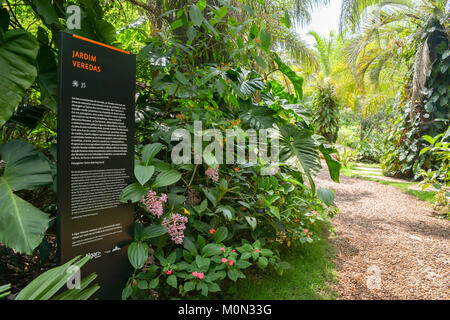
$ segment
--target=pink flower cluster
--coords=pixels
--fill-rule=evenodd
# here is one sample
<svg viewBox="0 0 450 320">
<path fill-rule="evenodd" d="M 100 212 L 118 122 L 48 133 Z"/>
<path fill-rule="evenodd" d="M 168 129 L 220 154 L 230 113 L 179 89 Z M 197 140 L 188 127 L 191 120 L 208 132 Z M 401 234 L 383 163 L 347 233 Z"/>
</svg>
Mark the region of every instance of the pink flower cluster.
<svg viewBox="0 0 450 320">
<path fill-rule="evenodd" d="M 231 267 L 234 263 L 234 261 L 230 259 L 229 261 L 227 258 L 222 258 L 222 263 L 228 263 Z"/>
<path fill-rule="evenodd" d="M 153 214 L 155 217 L 160 218 L 163 213 L 163 203 L 167 203 L 167 195 L 165 194 L 161 194 L 161 196 L 157 196 L 155 191 L 151 190 L 148 193 L 141 201 L 146 207 L 147 211 Z"/>
<path fill-rule="evenodd" d="M 170 219 L 164 218 L 162 224 L 164 226 L 165 226 L 172 240 L 177 244 L 182 244 L 183 242 L 185 226 L 188 221 L 188 218 L 179 214 L 173 214 Z"/>
<path fill-rule="evenodd" d="M 213 182 L 218 182 L 219 180 L 219 168 L 217 165 L 216 169 L 210 168 L 207 169 L 205 173 Z"/>
<path fill-rule="evenodd" d="M 221 259 L 221 262 L 226 264 L 228 263 L 231 267 L 234 263 L 234 261 L 230 259 L 228 259 L 224 257 L 224 258 Z M 223 246 L 220 250 L 225 253 L 226 252 L 226 248 L 224 247 Z M 234 253 L 237 251 L 234 249 L 231 251 Z"/>
<path fill-rule="evenodd" d="M 195 278 L 196 277 L 201 280 L 204 278 L 204 273 L 192 272 L 192 274 Z"/>
</svg>

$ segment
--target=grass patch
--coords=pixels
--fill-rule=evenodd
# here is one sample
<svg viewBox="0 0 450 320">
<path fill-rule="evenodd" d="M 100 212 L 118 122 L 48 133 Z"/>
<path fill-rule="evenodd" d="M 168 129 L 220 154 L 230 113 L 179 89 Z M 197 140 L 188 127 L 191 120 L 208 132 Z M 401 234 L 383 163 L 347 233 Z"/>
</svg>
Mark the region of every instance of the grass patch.
<svg viewBox="0 0 450 320">
<path fill-rule="evenodd" d="M 410 190 L 406 190 L 405 193 L 407 193 L 417 197 L 422 200 L 430 203 L 435 204 L 436 200 L 436 192 L 424 191 Z"/>
<path fill-rule="evenodd" d="M 236 283 L 228 289 L 223 298 L 235 300 L 331 300 L 337 298 L 337 293 L 331 289 L 330 285 L 335 282 L 335 266 L 331 260 L 334 256 L 334 249 L 327 234 L 330 227 L 330 223 L 325 223 L 318 232 L 322 234 L 322 239 L 311 244 L 307 244 L 283 248 L 281 255 L 281 259 L 287 262 L 291 265 L 290 269 L 286 270 L 282 276 L 272 270 L 264 272 L 257 269 L 247 271 L 247 278 Z"/>
<path fill-rule="evenodd" d="M 358 176 L 351 167 L 342 167 L 340 171 L 340 174 L 348 177 L 356 177 Z"/>
<path fill-rule="evenodd" d="M 381 165 L 380 164 L 376 164 L 375 162 L 375 164 L 363 163 L 358 163 L 357 166 L 360 167 L 370 168 L 381 169 Z"/>
<path fill-rule="evenodd" d="M 386 185 L 392 186 L 401 189 L 404 193 L 412 195 L 424 201 L 434 204 L 435 200 L 436 192 L 432 191 L 409 190 L 409 187 L 416 184 L 415 182 L 404 181 L 404 182 L 387 181 L 379 179 L 373 177 L 369 177 L 361 176 L 358 172 L 358 170 L 354 170 L 355 166 L 353 164 L 346 168 L 341 168 L 341 174 L 345 176 L 353 178 L 357 178 L 366 180 L 380 183 Z"/>
</svg>

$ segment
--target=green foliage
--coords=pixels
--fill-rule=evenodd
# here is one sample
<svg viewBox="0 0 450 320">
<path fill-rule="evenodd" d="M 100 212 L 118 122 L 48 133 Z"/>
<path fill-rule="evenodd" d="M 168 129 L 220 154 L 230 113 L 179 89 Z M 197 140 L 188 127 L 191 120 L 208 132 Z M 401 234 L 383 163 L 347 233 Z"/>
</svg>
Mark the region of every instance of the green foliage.
<svg viewBox="0 0 450 320">
<path fill-rule="evenodd" d="M 22 290 L 18 294 L 14 300 L 88 300 L 100 287 L 96 284 L 90 287 L 88 286 L 96 279 L 97 275 L 94 273 L 80 281 L 80 287 L 67 290 L 60 294 L 56 295 L 68 282 L 80 268 L 88 262 L 89 258 L 87 256 L 81 259 L 79 256 L 62 265 L 46 271 L 31 282 Z"/>
<path fill-rule="evenodd" d="M 230 300 L 327 300 L 337 298 L 337 293 L 330 286 L 336 281 L 335 274 L 335 268 L 330 258 L 334 257 L 334 249 L 325 238 L 312 244 L 294 245 L 281 249 L 280 252 L 281 259 L 287 263 L 286 268 L 276 273 L 270 272 L 264 272 L 257 270 L 249 274 L 247 278 L 234 285 L 229 287 L 222 298 Z M 328 221 L 322 225 L 318 225 L 314 232 L 320 234 L 326 232 Z"/>
<path fill-rule="evenodd" d="M 352 162 L 355 162 L 357 158 L 357 153 L 359 153 L 355 150 L 352 150 L 344 147 L 342 152 L 343 153 L 339 155 L 339 159 L 343 166 L 346 167 Z"/>
<path fill-rule="evenodd" d="M 323 85 L 319 84 L 316 91 L 312 94 L 313 123 L 316 129 L 317 134 L 323 136 L 328 142 L 333 144 L 337 141 L 339 128 L 339 108 L 333 85 L 329 82 L 325 82 Z"/>
<path fill-rule="evenodd" d="M 397 82 L 393 79 L 400 79 L 399 95 L 395 107 L 400 113 L 386 142 L 387 148 L 382 166 L 386 174 L 419 179 L 419 169 L 432 169 L 438 166 L 428 155 L 419 155 L 423 145 L 421 137 L 425 135 L 435 136 L 447 130 L 449 117 L 448 98 L 448 70 L 450 65 L 448 35 L 449 30 L 447 1 L 423 1 L 420 5 L 410 1 L 394 3 L 396 10 L 385 9 L 372 12 L 373 18 L 365 21 L 362 33 L 348 47 L 350 61 L 355 64 L 361 82 L 365 81 L 380 87 L 384 75 L 384 85 L 396 89 L 392 84 Z M 364 2 L 355 1 L 353 4 L 362 8 L 373 5 L 374 1 Z M 393 4 L 388 1 L 380 1 L 380 7 Z M 396 72 L 391 74 L 390 70 L 395 68 Z M 352 13 L 359 13 L 362 11 L 356 10 Z M 359 19 L 353 23 L 359 24 Z"/>
<path fill-rule="evenodd" d="M 427 87 L 423 90 L 424 96 L 422 104 L 418 105 L 413 101 L 409 100 L 410 96 L 404 97 L 403 113 L 397 121 L 397 125 L 395 129 L 388 138 L 389 147 L 385 162 L 384 170 L 390 174 L 396 175 L 400 175 L 418 178 L 420 168 L 427 170 L 438 167 L 439 163 L 434 162 L 427 154 L 421 152 L 423 146 L 422 137 L 426 135 L 435 136 L 445 132 L 448 127 L 450 110 L 447 98 L 449 94 L 448 80 L 450 61 L 450 51 L 441 50 L 442 44 L 448 47 L 448 43 L 446 39 L 437 44 L 435 49 L 438 58 L 431 69 L 431 75 L 427 82 Z M 415 109 L 413 121 L 411 123 L 411 108 Z"/>
<path fill-rule="evenodd" d="M 313 132 L 309 130 L 300 131 L 295 125 L 289 125 L 281 128 L 280 148 L 281 146 L 280 155 L 281 161 L 291 164 L 306 175 L 311 178 L 317 175 L 321 168 L 319 154 L 316 141 L 313 138 Z"/>
<path fill-rule="evenodd" d="M 367 163 L 379 163 L 381 158 L 382 158 L 383 152 L 382 145 L 374 141 L 374 139 L 365 139 L 357 144 L 358 153 L 357 156 L 359 161 Z"/>
<path fill-rule="evenodd" d="M 355 149 L 356 154 L 352 155 L 349 149 L 341 155 L 342 161 L 349 162 L 344 159 L 350 157 L 349 161 L 356 161 L 368 163 L 380 163 L 386 150 L 385 141 L 389 135 L 392 128 L 393 119 L 397 115 L 386 105 L 386 109 L 376 113 L 368 115 L 364 117 L 360 115 L 350 115 L 345 112 L 341 118 L 341 126 L 337 143 Z"/>
<path fill-rule="evenodd" d="M 162 150 L 163 145 L 159 143 L 152 144 L 149 144 L 143 147 L 139 162 L 136 163 L 134 172 L 137 182 L 130 185 L 123 190 L 120 200 L 124 202 L 130 201 L 134 203 L 140 201 L 145 194 L 152 188 L 160 188 L 174 184 L 181 179 L 181 175 L 177 170 L 173 169 L 168 165 L 154 160 L 155 156 Z M 152 181 L 151 179 L 154 175 L 155 171 L 159 172 Z"/>
<path fill-rule="evenodd" d="M 0 77 L 0 126 L 4 124 L 10 117 L 17 106 L 21 101 L 26 92 L 31 86 L 35 80 L 37 75 L 37 71 L 35 64 L 39 48 L 37 42 L 30 33 L 20 30 L 9 30 L 0 39 L 0 68 L 2 71 L 2 77 Z"/>
<path fill-rule="evenodd" d="M 449 210 L 450 198 L 450 143 L 445 141 L 450 135 L 450 129 L 447 129 L 446 133 L 433 138 L 426 135 L 422 137 L 431 145 L 421 150 L 420 155 L 427 153 L 430 153 L 435 160 L 441 163 L 437 170 L 433 170 L 429 169 L 428 171 L 420 170 L 419 174 L 425 179 L 419 184 L 422 188 L 424 190 L 432 186 L 439 190 L 436 199 L 437 200 L 436 204 L 444 214 L 448 217 L 450 212 Z"/>
<path fill-rule="evenodd" d="M 6 297 L 10 294 L 11 285 L 9 284 L 7 285 L 0 286 L 0 299 L 2 299 Z"/>
<path fill-rule="evenodd" d="M 142 13 L 135 5 L 89 0 L 79 0 L 65 3 L 79 5 L 82 13 L 81 29 L 72 31 L 82 36 L 137 53 L 136 122 L 136 155 L 134 173 L 136 181 L 123 190 L 119 201 L 134 203 L 136 210 L 135 240 L 128 248 L 128 257 L 134 270 L 123 292 L 123 299 L 209 296 L 220 292 L 224 283 L 245 278 L 245 270 L 251 268 L 281 272 L 288 266 L 279 259 L 278 249 L 282 244 L 311 243 L 320 239 L 308 230 L 323 219 L 317 211 L 331 216 L 338 211 L 334 204 L 334 192 L 320 188 L 316 194 L 313 178 L 321 168 L 319 154 L 324 155 L 333 180 L 339 181 L 340 164 L 329 155 L 335 151 L 315 134 L 310 116 L 303 106 L 303 79 L 272 50 L 280 40 L 280 36 L 269 23 L 263 23 L 251 7 L 237 8 L 226 2 L 215 5 L 208 1 L 188 2 L 181 8 L 168 8 L 172 3 L 165 3 L 154 11 L 158 18 L 138 19 Z M 54 174 L 54 164 L 45 155 L 13 139 L 22 136 L 33 141 L 47 155 L 52 154 L 51 146 L 56 137 L 56 59 L 58 48 L 58 31 L 67 30 L 68 16 L 60 2 L 47 0 L 28 0 L 12 21 L 8 8 L 0 10 L 0 63 L 7 60 L 13 78 L 0 81 L 0 92 L 17 95 L 1 108 L 2 141 L 8 142 L 0 147 L 1 158 L 7 165 L 1 177 L 0 198 L 14 210 L 0 211 L 3 221 L 15 221 L 15 227 L 0 225 L 1 243 L 30 254 L 41 241 L 48 226 L 49 217 L 17 195 L 17 191 L 43 189 L 50 190 Z M 270 128 L 280 135 L 282 147 L 281 162 L 269 165 L 258 155 L 256 163 L 217 166 L 213 155 L 202 154 L 204 164 L 174 164 L 169 158 L 176 144 L 172 140 L 172 133 L 178 129 L 185 129 L 193 135 L 193 121 L 202 121 L 203 128 L 214 128 L 223 132 L 233 128 L 246 143 L 250 138 L 246 130 Z M 37 278 L 57 287 L 63 282 L 64 266 L 53 273 Z M 266 72 L 278 71 L 292 83 L 295 94 L 291 94 Z M 132 21 L 111 19 L 122 10 L 133 17 Z M 38 289 L 30 297 L 50 298 L 53 289 L 45 292 Z M 275 168 L 280 171 L 272 176 L 261 176 L 261 171 Z M 290 26 L 290 15 L 287 11 L 282 18 L 285 25 Z M 39 282 L 32 282 L 34 288 L 47 287 Z M 24 225 L 24 231 L 17 233 L 16 225 Z M 89 290 L 77 297 L 84 298 L 94 291 Z M 215 139 L 222 146 L 226 140 Z M 210 144 L 202 141 L 203 149 Z M 9 82 L 21 85 L 11 87 Z M 13 34 L 22 35 L 15 40 Z"/>
<path fill-rule="evenodd" d="M 279 57 L 275 52 L 274 55 L 274 60 L 277 64 L 279 69 L 292 83 L 293 84 L 296 95 L 299 100 L 303 98 L 303 85 L 304 79 L 296 74 L 295 72 L 284 63 L 283 63 Z"/>
<path fill-rule="evenodd" d="M 205 11 L 210 9 L 218 15 L 221 9 L 207 6 L 203 11 L 196 5 L 190 5 L 187 10 L 177 11 L 177 19 L 171 23 L 172 30 L 187 29 L 189 40 L 187 47 L 175 38 L 162 51 L 160 39 L 154 38 L 140 51 L 139 60 L 164 59 L 173 63 L 163 68 L 156 64 L 151 67 L 154 73 L 151 91 L 140 90 L 137 107 L 140 117 L 138 132 L 146 132 L 137 138 L 141 145 L 137 149 L 135 173 L 137 182 L 127 187 L 122 194 L 122 201 L 137 202 L 139 218 L 143 225 L 135 230 L 161 230 L 160 234 L 144 239 L 141 231 L 135 231 L 135 242 L 130 246 L 129 257 L 134 270 L 122 295 L 123 299 L 167 298 L 178 295 L 189 298 L 199 294 L 206 296 L 221 291 L 222 283 L 245 278 L 244 270 L 251 267 L 280 270 L 286 267 L 277 254 L 278 241 L 285 243 L 310 243 L 319 239 L 308 232 L 310 226 L 322 220 L 315 209 L 332 216 L 337 210 L 334 204 L 334 192 L 320 188 L 316 196 L 313 179 L 321 168 L 319 153 L 325 155 L 332 178 L 338 181 L 340 164 L 329 155 L 335 151 L 325 146 L 325 142 L 314 134 L 309 115 L 301 104 L 303 80 L 274 53 L 270 51 L 271 38 L 265 29 L 249 22 L 249 30 L 242 29 L 236 46 L 227 40 L 234 37 L 238 25 L 231 20 L 207 23 Z M 217 165 L 214 156 L 203 155 L 204 164 L 172 164 L 169 157 L 175 146 L 170 136 L 176 129 L 186 129 L 193 135 L 193 121 L 202 121 L 203 127 L 212 127 L 223 132 L 234 128 L 248 141 L 247 129 L 273 128 L 280 133 L 281 154 L 278 174 L 266 177 L 260 175 L 260 170 L 269 168 L 258 156 L 256 164 L 228 165 Z M 269 53 L 268 65 L 275 63 L 280 71 L 292 82 L 296 95 L 289 95 L 277 81 L 267 79 L 254 70 L 249 72 L 250 56 L 260 67 L 262 53 Z M 218 36 L 232 48 L 231 55 L 224 53 L 220 44 L 213 50 L 203 44 Z M 203 56 L 204 51 L 225 61 L 210 63 L 209 57 Z M 312 186 L 312 190 L 303 183 L 307 178 Z M 226 140 L 215 139 L 222 147 Z M 210 143 L 202 141 L 202 149 Z M 202 33 L 198 26 L 204 26 Z"/>
<path fill-rule="evenodd" d="M 199 236 L 195 244 L 192 240 L 185 241 L 182 256 L 178 249 L 165 256 L 162 251 L 157 251 L 153 258 L 158 264 L 154 263 L 143 271 L 135 274 L 123 291 L 122 298 L 145 298 L 152 290 L 159 289 L 161 293 L 170 292 L 175 288 L 182 297 L 197 294 L 206 296 L 210 293 L 215 293 L 221 290 L 219 283 L 225 279 L 236 282 L 239 278 L 245 278 L 243 271 L 255 263 L 260 269 L 265 269 L 270 261 L 277 262 L 271 250 L 261 248 L 259 240 L 251 244 L 244 240 L 241 247 L 234 249 L 221 244 L 208 243 L 205 238 Z M 215 241 L 221 242 L 215 233 Z M 223 226 L 221 230 L 227 230 Z"/>
<path fill-rule="evenodd" d="M 58 31 L 65 30 L 67 17 L 61 4 L 48 0 L 26 0 L 25 8 L 20 11 L 25 17 L 31 12 L 42 21 L 34 33 L 26 29 L 15 21 L 10 24 L 11 16 L 8 10 L 2 7 L 0 18 L 0 68 L 4 72 L 0 80 L 0 127 L 10 118 L 17 107 L 23 102 L 24 96 L 30 95 L 30 89 L 38 89 L 38 102 L 56 113 L 57 101 L 57 72 L 54 46 L 58 44 Z M 82 13 L 81 29 L 75 29 L 74 33 L 108 44 L 114 45 L 116 40 L 116 31 L 113 25 L 105 20 L 103 10 L 98 0 L 80 0 L 76 2 L 69 2 L 65 5 L 78 4 Z M 15 29 L 8 30 L 11 26 Z"/>
<path fill-rule="evenodd" d="M 47 214 L 43 213 L 32 205 L 15 194 L 15 192 L 22 190 L 31 190 L 37 187 L 48 185 L 53 182 L 51 171 L 48 160 L 39 152 L 30 145 L 23 141 L 17 140 L 0 146 L 0 158 L 4 161 L 6 165 L 0 178 L 0 198 L 2 205 L 0 212 L 0 241 L 10 247 L 20 252 L 30 254 L 41 242 L 47 229 L 50 220 Z"/>
</svg>

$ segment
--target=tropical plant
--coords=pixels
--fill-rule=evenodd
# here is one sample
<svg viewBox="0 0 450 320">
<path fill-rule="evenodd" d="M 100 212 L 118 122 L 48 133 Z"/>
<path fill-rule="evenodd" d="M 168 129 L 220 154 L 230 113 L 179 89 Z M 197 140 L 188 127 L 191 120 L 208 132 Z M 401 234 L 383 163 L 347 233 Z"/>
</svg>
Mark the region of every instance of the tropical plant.
<svg viewBox="0 0 450 320">
<path fill-rule="evenodd" d="M 0 287 L 0 299 L 2 299 L 10 295 L 10 293 L 11 285 L 9 284 L 1 286 Z"/>
<path fill-rule="evenodd" d="M 224 56 L 226 64 L 202 64 L 190 58 L 203 50 L 203 39 L 215 36 L 214 30 L 226 41 L 235 33 L 236 23 L 216 22 L 211 30 L 206 23 L 207 10 L 188 6 L 188 12 L 200 10 L 203 17 L 187 14 L 180 28 L 197 28 L 196 22 L 205 28 L 202 34 L 199 30 L 188 46 L 178 51 L 182 43 L 174 39 L 164 52 L 158 50 L 160 40 L 156 37 L 140 52 L 139 59 L 152 61 L 156 55 L 161 59 L 178 61 L 178 65 L 150 66 L 156 72 L 150 90 L 140 90 L 137 108 L 142 115 L 138 126 L 145 126 L 147 131 L 137 149 L 135 173 L 137 181 L 122 192 L 122 200 L 137 203 L 138 223 L 135 228 L 135 240 L 129 249 L 129 259 L 134 270 L 123 293 L 123 298 L 164 298 L 178 294 L 184 297 L 219 292 L 223 283 L 245 277 L 243 270 L 255 266 L 265 269 L 269 265 L 281 273 L 287 266 L 278 259 L 277 248 L 280 242 L 313 242 L 318 237 L 309 231 L 310 224 L 319 223 L 322 219 L 318 212 L 331 215 L 335 214 L 334 193 L 323 189 L 315 190 L 313 179 L 321 169 L 319 153 L 323 153 L 333 178 L 338 182 L 340 165 L 330 154 L 333 150 L 319 136 L 315 136 L 310 117 L 301 104 L 304 79 L 297 74 L 270 48 L 271 39 L 266 30 L 249 21 L 250 29 L 239 31 L 237 47 L 231 41 L 232 56 Z M 238 165 L 217 165 L 215 158 L 202 153 L 203 164 L 172 164 L 169 156 L 176 147 L 171 137 L 174 130 L 186 128 L 193 135 L 193 121 L 202 121 L 203 128 L 210 126 L 218 130 L 236 129 L 246 142 L 250 138 L 243 130 L 270 128 L 278 132 L 280 139 L 280 163 L 272 164 L 280 168 L 280 173 L 270 177 L 259 177 L 260 170 L 269 167 L 258 155 L 257 162 Z M 288 80 L 293 90 L 289 94 L 281 84 L 246 68 L 250 56 L 261 69 L 265 62 L 256 58 L 262 55 L 270 61 L 266 66 L 275 65 L 279 73 Z M 177 178 L 162 184 L 157 184 L 158 177 L 168 170 L 178 170 Z M 146 150 L 155 150 L 150 161 Z M 207 141 L 202 141 L 202 150 L 211 144 Z M 222 147 L 226 140 L 214 138 Z M 310 181 L 311 189 L 304 184 L 305 178 Z M 153 171 L 161 172 L 154 180 Z M 185 10 L 179 10 L 177 14 L 182 17 Z M 217 50 L 216 55 L 226 54 Z"/>
<path fill-rule="evenodd" d="M 433 138 L 433 137 L 426 135 L 422 137 L 431 145 L 422 149 L 420 155 L 427 153 L 430 153 L 440 165 L 437 170 L 420 170 L 420 174 L 424 180 L 419 183 L 423 190 L 433 186 L 438 190 L 436 197 L 436 206 L 438 210 L 449 217 L 450 211 L 449 212 L 450 196 L 450 143 L 446 141 L 450 135 L 450 129 L 448 129 L 445 134 L 441 134 Z"/>
<path fill-rule="evenodd" d="M 235 248 L 225 246 L 221 243 L 229 237 L 227 227 L 222 227 L 210 233 L 211 237 L 210 242 L 201 235 L 194 241 L 187 237 L 184 242 L 184 249 L 176 249 L 166 256 L 162 250 L 152 251 L 149 256 L 149 246 L 143 241 L 162 235 L 152 225 L 146 228 L 136 225 L 135 241 L 129 249 L 130 262 L 134 265 L 135 271 L 124 290 L 122 296 L 123 300 L 131 297 L 135 298 L 148 296 L 153 291 L 157 289 L 165 296 L 175 289 L 183 296 L 196 291 L 204 296 L 221 290 L 219 283 L 226 278 L 235 282 L 240 278 L 246 278 L 242 271 L 251 266 L 250 258 L 262 269 L 266 268 L 270 262 L 275 263 L 276 261 L 271 250 L 263 249 L 259 241 L 255 241 L 252 245 L 243 239 L 243 246 Z"/>
<path fill-rule="evenodd" d="M 448 74 L 449 64 L 448 60 L 450 53 L 448 49 L 448 12 L 446 8 L 448 1 L 424 1 L 419 5 L 410 1 L 344 1 L 345 10 L 342 21 L 346 20 L 356 27 L 362 27 L 362 32 L 352 42 L 348 48 L 350 61 L 356 64 L 360 81 L 367 78 L 376 85 L 383 77 L 400 84 L 401 97 L 398 106 L 402 114 L 396 122 L 397 126 L 388 140 L 389 146 L 384 163 L 384 171 L 389 174 L 406 176 L 418 178 L 418 168 L 428 169 L 433 165 L 426 156 L 419 156 L 422 147 L 421 136 L 426 135 L 435 136 L 445 131 L 448 126 Z"/>
<path fill-rule="evenodd" d="M 357 158 L 358 151 L 343 147 L 342 154 L 339 155 L 339 159 L 343 166 L 344 167 L 346 167 L 350 164 L 348 163 L 354 162 L 358 159 Z"/>
<path fill-rule="evenodd" d="M 52 171 L 49 160 L 40 152 L 31 145 L 21 140 L 14 140 L 0 146 L 0 157 L 4 163 L 4 168 L 0 172 L 0 198 L 2 205 L 0 212 L 0 241 L 15 250 L 24 253 L 31 254 L 36 247 L 40 244 L 48 227 L 50 220 L 49 216 L 18 196 L 16 193 L 22 190 L 32 190 L 42 186 L 46 186 L 53 183 Z"/>
<path fill-rule="evenodd" d="M 331 144 L 335 143 L 338 137 L 339 127 L 339 106 L 336 95 L 334 86 L 326 78 L 323 83 L 317 85 L 317 90 L 312 95 L 312 109 L 313 115 L 312 120 L 318 134 L 324 137 Z"/>
<path fill-rule="evenodd" d="M 94 273 L 80 281 L 79 287 L 75 287 L 67 290 L 63 293 L 57 294 L 68 282 L 76 273 L 84 265 L 89 261 L 89 257 L 80 258 L 80 255 L 62 265 L 46 271 L 31 282 L 14 297 L 14 300 L 88 300 L 100 287 L 96 284 L 90 287 L 89 286 L 98 276 Z M 3 298 L 9 295 L 10 285 L 0 286 L 0 298 Z"/>
</svg>

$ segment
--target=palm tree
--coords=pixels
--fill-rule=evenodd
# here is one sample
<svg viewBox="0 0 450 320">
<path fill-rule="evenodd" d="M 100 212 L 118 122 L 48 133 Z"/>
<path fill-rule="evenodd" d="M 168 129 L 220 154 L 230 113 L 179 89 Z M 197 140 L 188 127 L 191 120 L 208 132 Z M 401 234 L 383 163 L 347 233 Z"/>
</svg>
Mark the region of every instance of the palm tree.
<svg viewBox="0 0 450 320">
<path fill-rule="evenodd" d="M 370 13 L 374 11 L 383 9 L 387 7 L 407 7 L 409 8 L 413 6 L 415 1 L 413 0 L 342 0 L 341 10 L 340 15 L 340 31 L 342 32 L 344 29 L 349 27 L 353 30 L 357 30 L 363 23 L 368 21 Z"/>
<path fill-rule="evenodd" d="M 350 64 L 354 65 L 354 69 L 360 83 L 365 83 L 366 78 L 371 84 L 380 85 L 383 76 L 388 79 L 392 89 L 392 80 L 396 81 L 397 85 L 401 85 L 403 76 L 410 69 L 413 75 L 409 90 L 412 101 L 418 101 L 420 105 L 423 101 L 423 91 L 429 78 L 432 65 L 439 55 L 430 45 L 438 45 L 444 41 L 448 43 L 448 12 L 447 8 L 448 0 L 431 1 L 425 0 L 419 5 L 412 1 L 400 1 L 374 0 L 370 1 L 344 0 L 341 15 L 341 26 L 347 26 L 351 28 L 359 28 L 360 33 L 353 38 L 347 49 L 347 56 Z M 413 122 L 415 108 L 410 108 L 410 117 Z M 365 14 L 364 24 L 360 17 Z"/>
<path fill-rule="evenodd" d="M 335 39 L 335 36 L 333 32 L 330 32 L 329 37 L 325 37 L 320 35 L 314 31 L 307 33 L 315 38 L 315 42 L 314 47 L 315 47 L 321 71 L 325 77 L 331 76 L 332 71 L 332 67 L 337 59 L 335 59 L 338 53 L 337 51 L 338 39 Z"/>
<path fill-rule="evenodd" d="M 373 85 L 388 84 L 395 89 L 401 89 L 398 106 L 402 114 L 390 139 L 391 143 L 384 167 L 388 173 L 411 176 L 421 167 L 429 168 L 435 164 L 424 155 L 420 155 L 420 151 L 423 146 L 421 136 L 426 135 L 436 136 L 447 129 L 450 117 L 448 80 L 450 64 L 449 40 L 450 36 L 449 5 L 448 0 L 396 1 L 370 1 L 344 0 L 341 25 L 345 28 L 356 29 L 360 32 L 352 38 L 347 50 L 348 61 L 353 64 L 360 83 Z"/>
</svg>

